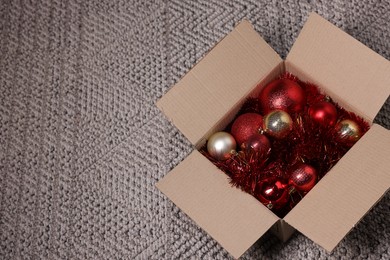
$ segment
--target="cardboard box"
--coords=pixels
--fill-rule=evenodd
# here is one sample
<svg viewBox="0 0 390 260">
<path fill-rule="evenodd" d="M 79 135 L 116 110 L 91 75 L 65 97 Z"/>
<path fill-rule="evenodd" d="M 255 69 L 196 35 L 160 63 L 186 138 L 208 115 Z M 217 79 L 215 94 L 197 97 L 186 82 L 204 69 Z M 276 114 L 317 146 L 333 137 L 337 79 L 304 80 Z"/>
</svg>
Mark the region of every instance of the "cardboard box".
<svg viewBox="0 0 390 260">
<path fill-rule="evenodd" d="M 296 229 L 327 250 L 332 251 L 340 241 L 381 198 L 390 187 L 390 131 L 371 123 L 390 93 L 390 62 L 368 48 L 316 14 L 311 14 L 285 61 L 255 32 L 248 21 L 243 21 L 223 39 L 167 93 L 156 104 L 182 133 L 186 136 L 196 149 L 181 163 L 157 184 L 158 188 L 182 210 L 236 258 L 240 257 L 248 248 L 266 232 L 271 229 L 284 241 L 288 239 Z M 253 197 L 230 185 L 228 177 L 197 151 L 206 141 L 211 134 L 224 128 L 232 119 L 248 96 L 257 96 L 261 88 L 285 71 L 293 73 L 302 80 L 311 82 L 316 84 L 341 105 L 363 117 L 372 124 L 370 129 L 332 169 L 304 198 L 299 204 L 281 220 Z"/>
</svg>

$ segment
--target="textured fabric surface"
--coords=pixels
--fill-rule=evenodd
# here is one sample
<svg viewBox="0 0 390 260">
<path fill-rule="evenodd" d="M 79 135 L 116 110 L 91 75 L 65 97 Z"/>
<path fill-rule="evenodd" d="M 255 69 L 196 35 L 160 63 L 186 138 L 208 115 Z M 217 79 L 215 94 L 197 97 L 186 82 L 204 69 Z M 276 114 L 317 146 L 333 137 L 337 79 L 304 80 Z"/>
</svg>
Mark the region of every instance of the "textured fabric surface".
<svg viewBox="0 0 390 260">
<path fill-rule="evenodd" d="M 0 187 L 0 259 L 229 259 L 231 256 L 156 189 L 154 184 L 188 155 L 192 148 L 188 141 L 166 119 L 155 106 L 155 102 L 197 62 L 220 38 L 231 30 L 236 22 L 247 17 L 263 37 L 281 56 L 285 57 L 303 25 L 310 11 L 315 11 L 385 57 L 390 60 L 390 0 L 348 1 L 256 1 L 252 0 L 232 1 L 154 1 L 70 0 L 10 1 L 2 0 L 0 4 Z M 304 259 L 351 258 L 390 259 L 389 238 L 390 195 L 386 195 L 352 231 L 330 255 L 298 232 L 284 245 L 268 232 L 244 255 L 242 259 Z M 375 120 L 390 129 L 390 104 L 389 99 Z"/>
</svg>

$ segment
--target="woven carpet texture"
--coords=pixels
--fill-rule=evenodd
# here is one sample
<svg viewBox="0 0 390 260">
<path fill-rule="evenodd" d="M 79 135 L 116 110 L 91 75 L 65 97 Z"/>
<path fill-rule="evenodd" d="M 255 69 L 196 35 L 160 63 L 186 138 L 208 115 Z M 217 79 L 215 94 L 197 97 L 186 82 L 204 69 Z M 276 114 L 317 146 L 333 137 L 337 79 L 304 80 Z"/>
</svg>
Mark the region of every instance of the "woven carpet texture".
<svg viewBox="0 0 390 260">
<path fill-rule="evenodd" d="M 390 60 L 390 0 L 359 0 L 313 1 L 274 0 L 268 1 L 243 0 L 235 1 L 204 0 L 200 1 L 84 0 L 1 0 L 0 5 L 0 235 L 0 259 L 231 259 L 230 255 L 217 243 L 156 189 L 155 184 L 192 151 L 192 146 L 155 106 L 155 102 L 241 20 L 247 18 L 270 45 L 284 58 L 288 52 L 311 11 L 315 11 L 384 57 Z M 242 258 L 247 259 L 390 259 L 389 238 L 390 196 L 386 195 L 342 241 L 333 253 L 329 254 L 298 232 L 287 243 L 282 243 L 269 232 L 251 247 Z M 389 99 L 376 118 L 377 123 L 390 129 L 390 102 Z"/>
</svg>

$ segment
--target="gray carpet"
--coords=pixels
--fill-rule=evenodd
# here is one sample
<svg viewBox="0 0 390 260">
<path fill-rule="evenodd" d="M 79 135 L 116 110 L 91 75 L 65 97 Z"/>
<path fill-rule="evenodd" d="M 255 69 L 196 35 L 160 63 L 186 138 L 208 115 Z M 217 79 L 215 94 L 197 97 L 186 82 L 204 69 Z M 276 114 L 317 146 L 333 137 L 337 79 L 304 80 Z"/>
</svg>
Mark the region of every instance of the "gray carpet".
<svg viewBox="0 0 390 260">
<path fill-rule="evenodd" d="M 0 74 L 0 259 L 225 259 L 231 256 L 155 188 L 155 183 L 188 155 L 192 148 L 188 141 L 171 125 L 155 106 L 155 102 L 176 82 L 224 35 L 241 19 L 247 18 L 254 24 L 255 28 L 282 57 L 286 56 L 310 11 L 314 10 L 390 60 L 390 0 L 378 1 L 281 1 L 179 1 L 86 1 L 80 0 L 58 1 L 4 1 L 0 2 Z M 268 233 L 245 254 L 243 259 L 353 259 L 390 259 L 389 238 L 390 196 L 386 195 L 340 244 L 331 255 L 297 232 L 285 245 Z M 389 99 L 375 121 L 390 129 L 390 104 Z"/>
</svg>

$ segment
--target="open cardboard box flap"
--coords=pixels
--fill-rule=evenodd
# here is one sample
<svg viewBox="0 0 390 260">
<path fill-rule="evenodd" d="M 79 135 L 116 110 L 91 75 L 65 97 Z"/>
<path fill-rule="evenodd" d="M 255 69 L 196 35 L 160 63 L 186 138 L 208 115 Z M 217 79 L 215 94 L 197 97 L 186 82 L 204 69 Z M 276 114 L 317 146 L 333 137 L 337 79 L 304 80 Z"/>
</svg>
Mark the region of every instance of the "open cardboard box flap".
<svg viewBox="0 0 390 260">
<path fill-rule="evenodd" d="M 201 154 L 195 150 L 182 162 L 157 184 L 157 187 L 167 196 L 184 212 L 188 215 L 200 226 L 225 248 L 235 257 L 238 258 L 274 224 L 280 219 L 269 210 L 262 205 L 252 196 L 244 192 L 237 188 L 232 188 L 227 175 L 221 171 Z"/>
<path fill-rule="evenodd" d="M 363 117 L 371 123 L 390 93 L 390 62 L 332 24 L 313 12 L 302 29 L 298 37 L 286 59 L 286 70 L 296 75 L 302 80 L 308 81 L 316 84 L 325 90 L 325 92 L 341 105 Z"/>
<path fill-rule="evenodd" d="M 223 39 L 197 64 L 169 91 L 156 104 L 174 124 L 189 140 L 193 144 L 197 145 L 204 142 L 203 138 L 219 124 L 224 124 L 221 119 L 230 120 L 224 116 L 233 108 L 238 108 L 237 104 L 250 93 L 254 86 L 274 70 L 279 70 L 276 75 L 281 73 L 281 66 L 282 61 L 278 54 L 254 31 L 252 26 L 248 21 L 244 20 L 230 33 Z"/>
<path fill-rule="evenodd" d="M 390 146 L 390 131 L 378 125 L 374 124 L 370 129 L 331 170 L 289 213 L 284 219 L 288 223 L 302 233 L 327 250 L 331 252 L 345 236 L 359 221 L 381 198 L 386 192 L 390 186 L 389 170 Z"/>
</svg>

